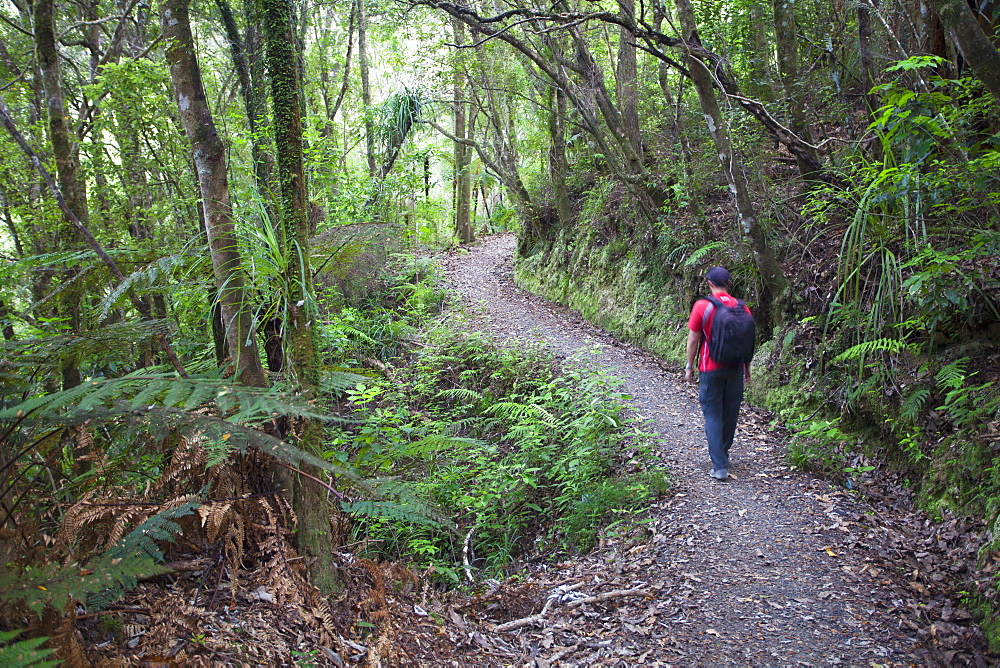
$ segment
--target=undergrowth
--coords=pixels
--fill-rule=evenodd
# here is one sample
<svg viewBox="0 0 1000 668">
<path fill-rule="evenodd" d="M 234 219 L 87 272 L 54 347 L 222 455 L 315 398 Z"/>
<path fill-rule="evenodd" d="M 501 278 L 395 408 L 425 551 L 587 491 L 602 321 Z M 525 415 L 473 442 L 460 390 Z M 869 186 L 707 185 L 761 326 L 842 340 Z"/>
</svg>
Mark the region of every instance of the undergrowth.
<svg viewBox="0 0 1000 668">
<path fill-rule="evenodd" d="M 667 486 L 665 472 L 651 460 L 651 439 L 627 405 L 618 381 L 579 357 L 558 365 L 551 355 L 537 349 L 497 348 L 481 336 L 443 330 L 431 334 L 391 371 L 391 381 L 382 386 L 358 386 L 351 396 L 355 414 L 364 419 L 358 426 L 339 426 L 327 456 L 350 466 L 365 477 L 393 477 L 408 482 L 414 493 L 433 502 L 444 520 L 436 525 L 416 524 L 385 515 L 357 518 L 354 534 L 367 545 L 367 551 L 386 558 L 406 560 L 433 570 L 453 585 L 474 574 L 497 575 L 516 560 L 534 554 L 587 550 L 593 545 L 598 531 L 616 511 L 638 511 Z"/>
</svg>

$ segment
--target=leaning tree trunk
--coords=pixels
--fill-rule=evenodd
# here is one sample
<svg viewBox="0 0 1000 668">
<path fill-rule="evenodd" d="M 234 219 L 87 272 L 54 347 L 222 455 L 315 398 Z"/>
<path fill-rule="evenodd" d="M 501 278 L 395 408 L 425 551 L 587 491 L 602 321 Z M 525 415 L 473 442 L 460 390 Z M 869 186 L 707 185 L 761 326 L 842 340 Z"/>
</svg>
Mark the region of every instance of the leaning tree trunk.
<svg viewBox="0 0 1000 668">
<path fill-rule="evenodd" d="M 248 386 L 263 387 L 267 383 L 261 364 L 249 307 L 245 295 L 242 269 L 232 213 L 224 146 L 216 130 L 208 105 L 195 52 L 188 11 L 188 0 L 164 0 L 161 6 L 162 33 L 167 43 L 167 55 L 181 119 L 190 143 L 201 195 L 205 223 L 218 295 L 218 302 L 229 350 L 234 357 L 238 381 Z"/>
<path fill-rule="evenodd" d="M 301 125 L 300 84 L 295 46 L 291 28 L 291 7 L 288 0 L 261 0 L 264 10 L 264 38 L 270 82 L 279 184 L 281 216 L 284 228 L 289 274 L 285 283 L 291 287 L 288 299 L 288 353 L 291 374 L 306 395 L 316 395 L 319 383 L 318 357 L 312 327 L 316 315 L 311 310 L 312 273 L 310 265 L 310 230 L 308 214 Z M 331 505 L 325 489 L 308 479 L 326 475 L 318 469 L 304 465 L 304 475 L 291 476 L 287 481 L 292 495 L 293 508 L 298 518 L 296 537 L 297 548 L 308 563 L 313 584 L 323 592 L 335 591 L 340 586 L 334 561 L 330 517 Z M 323 426 L 317 419 L 307 419 L 297 426 L 298 447 L 308 453 L 320 456 L 322 448 Z"/>
<path fill-rule="evenodd" d="M 751 200 L 743 166 L 734 152 L 729 135 L 727 122 L 721 111 L 714 91 L 711 73 L 702 61 L 688 54 L 686 61 L 719 156 L 720 162 L 735 198 L 740 225 L 744 234 L 749 239 L 756 265 L 766 288 L 774 300 L 780 298 L 787 288 L 787 281 L 780 266 L 768 246 Z M 693 10 L 689 0 L 675 0 L 685 40 L 700 46 Z"/>
<path fill-rule="evenodd" d="M 965 0 L 930 0 L 936 9 L 949 37 L 953 40 L 967 62 L 992 95 L 1000 101 L 1000 53 L 982 29 Z"/>
</svg>

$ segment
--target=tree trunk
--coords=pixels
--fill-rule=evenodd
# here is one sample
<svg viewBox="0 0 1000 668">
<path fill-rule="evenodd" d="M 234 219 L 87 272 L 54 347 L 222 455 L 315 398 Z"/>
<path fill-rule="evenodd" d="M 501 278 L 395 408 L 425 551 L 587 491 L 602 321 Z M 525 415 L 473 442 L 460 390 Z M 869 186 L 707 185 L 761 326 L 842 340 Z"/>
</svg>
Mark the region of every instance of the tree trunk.
<svg viewBox="0 0 1000 668">
<path fill-rule="evenodd" d="M 1000 53 L 982 29 L 965 0 L 930 0 L 936 9 L 948 35 L 954 42 L 975 73 L 994 97 L 1000 100 Z"/>
<path fill-rule="evenodd" d="M 462 141 L 456 141 L 454 145 L 454 204 L 455 212 L 454 229 L 461 243 L 469 243 L 476 240 L 470 218 L 471 200 L 471 149 Z M 467 139 L 466 104 L 463 91 L 465 78 L 461 48 L 456 53 L 454 76 L 454 135 L 461 140 Z M 456 44 L 460 47 L 465 41 L 465 28 L 463 23 L 453 18 L 452 22 Z"/>
<path fill-rule="evenodd" d="M 730 140 L 727 122 L 718 105 L 711 74 L 703 62 L 689 54 L 686 61 L 719 156 L 720 162 L 734 196 L 740 225 L 744 235 L 749 239 L 756 266 L 772 299 L 780 299 L 787 288 L 787 281 L 780 266 L 767 245 L 765 237 L 756 217 L 743 167 L 735 153 Z M 676 0 L 680 21 L 686 41 L 696 45 L 700 44 L 693 10 L 689 0 Z"/>
<path fill-rule="evenodd" d="M 771 67 L 771 54 L 772 48 L 769 42 L 766 26 L 766 4 L 764 0 L 751 0 L 748 7 L 752 36 L 753 52 L 750 57 L 750 64 L 749 82 L 747 86 L 749 93 L 767 104 L 774 100 L 774 89 L 772 88 L 773 74 Z"/>
<path fill-rule="evenodd" d="M 565 127 L 567 107 L 565 93 L 559 88 L 550 87 L 550 100 L 549 129 L 550 139 L 549 172 L 552 183 L 558 216 L 560 221 L 563 225 L 569 224 L 572 219 L 572 211 L 568 193 L 567 178 L 569 167 L 566 152 L 566 131 Z"/>
<path fill-rule="evenodd" d="M 267 153 L 262 125 L 264 114 L 264 108 L 259 89 L 255 82 L 251 72 L 250 59 L 245 42 L 240 36 L 235 17 L 228 0 L 216 0 L 230 49 L 232 59 L 245 109 L 253 169 L 257 193 L 273 223 L 276 223 L 277 212 L 272 192 L 270 162 L 267 158 Z"/>
<path fill-rule="evenodd" d="M 291 27 L 291 7 L 288 0 L 261 0 L 264 10 L 264 33 L 271 90 L 282 222 L 284 228 L 289 271 L 285 283 L 291 287 L 288 296 L 288 353 L 291 374 L 306 395 L 315 395 L 319 385 L 318 356 L 311 325 L 316 315 L 311 307 L 312 271 L 309 263 L 310 241 L 301 125 L 300 82 L 298 76 L 297 59 Z M 307 476 L 322 478 L 326 474 L 313 467 L 306 467 L 306 477 L 297 474 L 286 479 L 292 495 L 293 508 L 298 518 L 296 537 L 297 548 L 308 563 L 313 584 L 323 592 L 335 591 L 340 586 L 333 557 L 330 515 L 332 509 L 325 489 L 309 480 Z M 294 431 L 299 435 L 297 446 L 310 454 L 321 455 L 323 428 L 319 420 L 309 419 L 302 422 Z"/>
<path fill-rule="evenodd" d="M 774 0 L 774 20 L 779 68 L 788 108 L 792 131 L 807 143 L 812 144 L 811 133 L 806 119 L 804 93 L 799 77 L 799 65 L 797 31 L 797 25 L 794 0 Z M 815 151 L 808 148 L 810 160 L 796 154 L 797 165 L 802 178 L 808 181 L 815 180 L 818 176 L 814 167 L 819 161 Z"/>
<path fill-rule="evenodd" d="M 644 154 L 640 131 L 638 108 L 637 69 L 636 47 L 634 43 L 634 35 L 622 26 L 619 31 L 616 89 L 618 104 L 621 113 L 624 132 L 639 162 L 644 162 Z M 634 13 L 634 0 L 619 0 L 620 10 L 631 18 Z"/>
<path fill-rule="evenodd" d="M 249 306 L 245 297 L 243 275 L 231 207 L 224 145 L 217 133 L 208 105 L 194 48 L 188 13 L 188 0 L 164 0 L 161 5 L 162 33 L 167 43 L 167 56 L 181 119 L 190 143 L 200 190 L 206 228 L 217 289 L 220 312 L 224 324 L 229 351 L 235 356 L 236 374 L 239 381 L 248 386 L 263 387 L 267 383 L 261 364 Z"/>
<path fill-rule="evenodd" d="M 68 208 L 85 227 L 89 221 L 85 184 L 81 176 L 76 145 L 71 137 L 61 79 L 55 29 L 54 0 L 38 0 L 34 6 L 35 50 L 42 81 L 48 124 L 49 138 L 56 166 L 56 180 Z M 69 284 L 63 291 L 56 309 L 58 316 L 67 320 L 72 332 L 80 332 L 82 327 L 80 308 L 84 295 L 77 270 L 72 268 L 63 273 L 63 280 Z M 68 250 L 76 247 L 82 240 L 74 223 L 64 215 L 64 223 L 56 233 L 54 247 L 45 250 Z M 81 375 L 75 359 L 67 357 L 60 362 L 63 389 L 74 387 L 81 382 Z"/>
<path fill-rule="evenodd" d="M 358 64 L 362 87 L 362 99 L 365 129 L 366 151 L 367 163 L 370 177 L 374 178 L 377 172 L 375 149 L 374 124 L 370 114 L 372 110 L 372 102 L 370 86 L 370 67 L 367 46 L 367 11 L 365 5 L 365 0 L 355 0 L 357 8 L 358 24 Z"/>
</svg>

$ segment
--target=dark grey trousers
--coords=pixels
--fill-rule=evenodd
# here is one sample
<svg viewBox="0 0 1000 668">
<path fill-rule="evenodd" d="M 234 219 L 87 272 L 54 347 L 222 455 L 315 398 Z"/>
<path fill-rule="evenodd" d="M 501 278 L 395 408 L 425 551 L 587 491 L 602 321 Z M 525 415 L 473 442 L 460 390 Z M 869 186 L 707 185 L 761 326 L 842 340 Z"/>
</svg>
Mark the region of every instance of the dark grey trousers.
<svg viewBox="0 0 1000 668">
<path fill-rule="evenodd" d="M 740 366 L 737 366 L 699 374 L 700 402 L 704 417 L 709 454 L 713 470 L 729 469 L 729 452 L 732 445 L 744 389 L 743 371 Z"/>
</svg>

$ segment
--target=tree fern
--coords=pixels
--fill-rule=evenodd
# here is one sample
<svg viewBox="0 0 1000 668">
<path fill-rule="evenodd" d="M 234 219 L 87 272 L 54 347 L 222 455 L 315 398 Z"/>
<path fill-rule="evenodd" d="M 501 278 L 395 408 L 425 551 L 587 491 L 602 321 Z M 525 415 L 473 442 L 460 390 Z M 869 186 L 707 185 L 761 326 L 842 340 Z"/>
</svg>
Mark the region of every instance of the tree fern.
<svg viewBox="0 0 1000 668">
<path fill-rule="evenodd" d="M 35 638 L 14 642 L 14 639 L 23 632 L 19 630 L 0 632 L 0 666 L 7 668 L 49 668 L 59 665 L 59 661 L 46 661 L 45 658 L 55 650 L 47 649 L 38 649 L 38 647 L 47 641 L 47 637 Z"/>
</svg>

